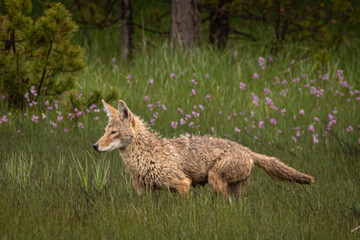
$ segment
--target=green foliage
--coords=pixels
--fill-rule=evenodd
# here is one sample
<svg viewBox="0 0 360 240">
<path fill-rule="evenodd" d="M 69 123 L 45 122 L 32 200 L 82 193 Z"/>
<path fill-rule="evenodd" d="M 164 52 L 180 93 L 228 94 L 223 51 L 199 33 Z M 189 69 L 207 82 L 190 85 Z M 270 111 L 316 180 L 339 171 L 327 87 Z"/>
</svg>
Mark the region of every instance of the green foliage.
<svg viewBox="0 0 360 240">
<path fill-rule="evenodd" d="M 325 49 L 321 50 L 319 50 L 314 56 L 314 61 L 315 59 L 317 69 L 320 70 L 324 70 L 324 68 L 329 61 L 328 51 Z"/>
<path fill-rule="evenodd" d="M 97 89 L 93 89 L 90 93 L 90 94 L 84 97 L 80 97 L 83 95 L 77 91 L 71 90 L 65 93 L 65 97 L 64 106 L 68 111 L 70 111 L 75 108 L 83 110 L 87 108 L 93 104 L 97 104 L 101 102 L 101 98 L 108 102 L 113 100 L 117 100 L 118 96 L 118 92 L 114 89 L 109 90 L 105 94 L 104 92 Z"/>
<path fill-rule="evenodd" d="M 46 9 L 43 16 L 34 21 L 29 15 L 32 8 L 32 3 L 28 0 L 4 1 L 4 9 L 0 16 L 0 61 L 0 91 L 4 92 L 7 97 L 9 104 L 15 107 L 21 107 L 25 102 L 24 94 L 28 91 L 31 86 L 35 86 L 38 95 L 58 95 L 74 86 L 70 75 L 65 73 L 70 73 L 78 71 L 85 66 L 82 47 L 73 45 L 70 41 L 74 32 L 78 29 L 69 12 L 61 3 L 51 4 L 50 8 Z"/>
<path fill-rule="evenodd" d="M 249 38 L 245 30 L 247 25 L 254 26 L 254 24 L 263 25 L 271 30 L 273 34 L 271 38 L 273 39 L 272 50 L 278 52 L 287 41 L 298 42 L 306 42 L 321 48 L 327 48 L 339 43 L 343 42 L 348 34 L 353 32 L 353 25 L 360 22 L 359 13 L 360 6 L 359 1 L 349 0 L 346 1 L 338 0 L 327 1 L 317 0 L 293 1 L 289 0 L 249 0 L 212 0 L 210 1 L 201 1 L 202 5 L 207 9 L 217 9 L 223 2 L 228 16 L 232 19 L 232 29 L 239 29 L 232 32 Z M 257 40 L 262 36 L 252 36 Z M 252 35 L 253 30 L 250 27 L 249 31 Z"/>
<path fill-rule="evenodd" d="M 71 6 L 73 11 L 74 17 L 78 22 L 84 25 L 88 25 L 101 28 L 104 27 L 108 27 L 120 20 L 120 1 L 115 0 L 99 1 L 100 0 L 92 1 L 70 0 L 68 1 Z"/>
</svg>

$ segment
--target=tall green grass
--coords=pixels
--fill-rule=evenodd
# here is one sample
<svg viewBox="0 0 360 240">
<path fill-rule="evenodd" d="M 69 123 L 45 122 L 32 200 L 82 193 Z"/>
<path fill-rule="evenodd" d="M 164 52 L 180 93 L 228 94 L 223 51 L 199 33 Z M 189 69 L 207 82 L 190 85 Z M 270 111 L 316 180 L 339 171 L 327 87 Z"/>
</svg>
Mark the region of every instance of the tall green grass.
<svg viewBox="0 0 360 240">
<path fill-rule="evenodd" d="M 209 239 L 355 239 L 360 237 L 360 231 L 350 231 L 360 225 L 360 161 L 359 127 L 360 121 L 358 95 L 351 96 L 348 89 L 340 86 L 336 71 L 343 68 L 346 81 L 355 89 L 360 89 L 359 80 L 360 74 L 356 59 L 360 50 L 345 44 L 338 50 L 330 52 L 330 61 L 321 74 L 317 72 L 310 50 L 290 45 L 270 63 L 265 46 L 259 44 L 241 44 L 220 52 L 206 46 L 186 53 L 170 51 L 165 46 L 138 52 L 134 60 L 129 65 L 111 61 L 115 54 L 109 53 L 112 48 L 107 49 L 101 57 L 89 59 L 88 69 L 78 75 L 76 91 L 86 95 L 96 88 L 106 92 L 115 89 L 121 99 L 125 100 L 133 112 L 148 122 L 158 113 L 153 129 L 165 137 L 179 136 L 186 133 L 217 136 L 234 140 L 258 152 L 274 156 L 293 167 L 315 177 L 315 184 L 307 186 L 274 181 L 260 169 L 254 168 L 249 187 L 245 188 L 238 202 L 229 203 L 219 196 L 214 195 L 210 187 L 192 188 L 188 198 L 182 199 L 176 194 L 167 191 L 151 192 L 138 196 L 132 186 L 129 175 L 116 151 L 100 155 L 92 150 L 92 145 L 103 133 L 107 120 L 99 104 L 100 112 L 82 110 L 83 114 L 75 120 L 67 117 L 67 108 L 63 105 L 57 110 L 48 110 L 43 101 L 39 101 L 38 107 L 26 108 L 27 117 L 20 111 L 9 109 L 3 100 L 0 104 L 0 117 L 7 115 L 8 121 L 0 124 L 0 238 L 15 239 Z M 317 80 L 311 85 L 325 90 L 324 97 L 318 98 L 310 93 L 310 88 L 303 88 L 312 78 Z M 180 118 L 185 118 L 178 109 L 189 115 L 193 111 L 200 113 L 200 117 L 188 119 L 184 125 L 180 125 Z M 326 132 L 326 125 L 329 121 L 328 114 L 335 115 L 337 122 Z M 261 71 L 257 62 L 260 55 L 266 59 L 266 69 Z M 258 107 L 252 103 L 251 91 L 259 97 Z M 268 106 L 266 96 L 280 109 L 276 111 Z M 100 52 L 107 41 L 100 41 L 94 50 Z M 277 76 L 281 81 L 287 80 L 288 84 L 273 84 Z M 343 97 L 334 96 L 336 89 L 347 94 Z M 317 78 L 326 73 L 330 76 L 326 82 Z M 301 134 L 295 143 L 292 139 L 298 130 Z M 30 120 L 34 114 L 40 117 L 37 123 Z M 314 143 L 312 134 L 318 133 L 318 143 Z M 239 87 L 240 82 L 246 83 L 246 89 L 242 91 Z M 283 89 L 288 89 L 285 98 L 279 94 Z M 315 132 L 308 131 L 309 124 L 314 124 Z M 264 121 L 264 130 L 258 127 L 259 121 Z M 276 118 L 276 125 L 270 123 L 268 118 Z M 263 88 L 267 88 L 272 91 L 265 96 Z M 171 121 L 179 123 L 175 129 L 171 125 Z M 253 73 L 259 73 L 259 78 L 253 79 Z M 350 132 L 346 130 L 350 124 L 354 129 Z M 60 112 L 64 119 L 57 121 Z M 308 81 L 301 77 L 308 73 Z M 154 85 L 149 84 L 149 79 L 154 79 Z M 191 96 L 192 89 L 196 89 L 196 94 Z M 300 78 L 300 82 L 291 82 L 296 78 Z M 49 121 L 57 123 L 56 129 Z M 284 115 L 280 113 L 281 109 L 286 109 Z M 315 121 L 313 117 L 318 117 L 320 122 Z M 152 111 L 147 104 L 153 104 Z M 335 106 L 339 113 L 333 113 Z M 114 41 L 109 34 L 109 42 Z M 46 114 L 46 118 L 42 119 L 42 113 Z M 83 124 L 84 128 L 79 127 L 79 122 Z"/>
</svg>

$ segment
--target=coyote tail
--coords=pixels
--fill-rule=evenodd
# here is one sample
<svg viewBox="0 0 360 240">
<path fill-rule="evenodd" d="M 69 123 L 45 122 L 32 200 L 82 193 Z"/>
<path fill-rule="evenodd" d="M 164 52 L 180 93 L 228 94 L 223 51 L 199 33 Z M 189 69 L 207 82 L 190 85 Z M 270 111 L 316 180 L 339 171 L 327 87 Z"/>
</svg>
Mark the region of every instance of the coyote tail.
<svg viewBox="0 0 360 240">
<path fill-rule="evenodd" d="M 281 162 L 277 159 L 273 157 L 269 157 L 264 155 L 252 152 L 251 154 L 253 158 L 254 164 L 261 168 L 265 170 L 265 172 L 275 179 L 292 182 L 296 182 L 302 184 L 310 184 L 314 182 L 314 181 L 313 177 L 306 174 L 300 172 L 288 166 L 284 163 Z"/>
</svg>

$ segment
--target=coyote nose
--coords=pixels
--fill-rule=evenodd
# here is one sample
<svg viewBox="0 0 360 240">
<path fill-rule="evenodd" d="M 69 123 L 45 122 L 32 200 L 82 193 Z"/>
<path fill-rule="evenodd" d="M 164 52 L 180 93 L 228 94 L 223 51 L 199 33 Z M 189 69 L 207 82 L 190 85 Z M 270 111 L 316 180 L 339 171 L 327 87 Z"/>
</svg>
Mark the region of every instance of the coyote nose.
<svg viewBox="0 0 360 240">
<path fill-rule="evenodd" d="M 97 152 L 98 150 L 98 144 L 94 144 L 93 147 Z"/>
</svg>

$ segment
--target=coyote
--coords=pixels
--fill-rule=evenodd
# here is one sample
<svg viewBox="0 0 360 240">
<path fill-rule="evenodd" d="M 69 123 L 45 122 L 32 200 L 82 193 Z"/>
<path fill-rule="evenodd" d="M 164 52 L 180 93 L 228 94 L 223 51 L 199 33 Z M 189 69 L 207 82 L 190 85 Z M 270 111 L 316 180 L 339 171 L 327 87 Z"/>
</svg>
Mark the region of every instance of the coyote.
<svg viewBox="0 0 360 240">
<path fill-rule="evenodd" d="M 118 148 L 126 167 L 130 174 L 134 188 L 139 194 L 147 189 L 167 189 L 174 190 L 183 196 L 187 195 L 191 185 L 197 186 L 209 183 L 215 192 L 229 198 L 233 197 L 238 198 L 242 187 L 247 184 L 254 164 L 263 169 L 273 178 L 281 180 L 306 184 L 310 184 L 314 182 L 313 178 L 290 167 L 275 158 L 256 153 L 241 145 L 229 140 L 207 136 L 197 136 L 174 138 L 161 138 L 147 127 L 145 123 L 137 116 L 131 112 L 124 101 L 120 100 L 116 109 L 102 100 L 109 120 L 108 124 L 105 129 L 105 134 L 92 146 L 99 152 L 107 152 Z"/>
</svg>

